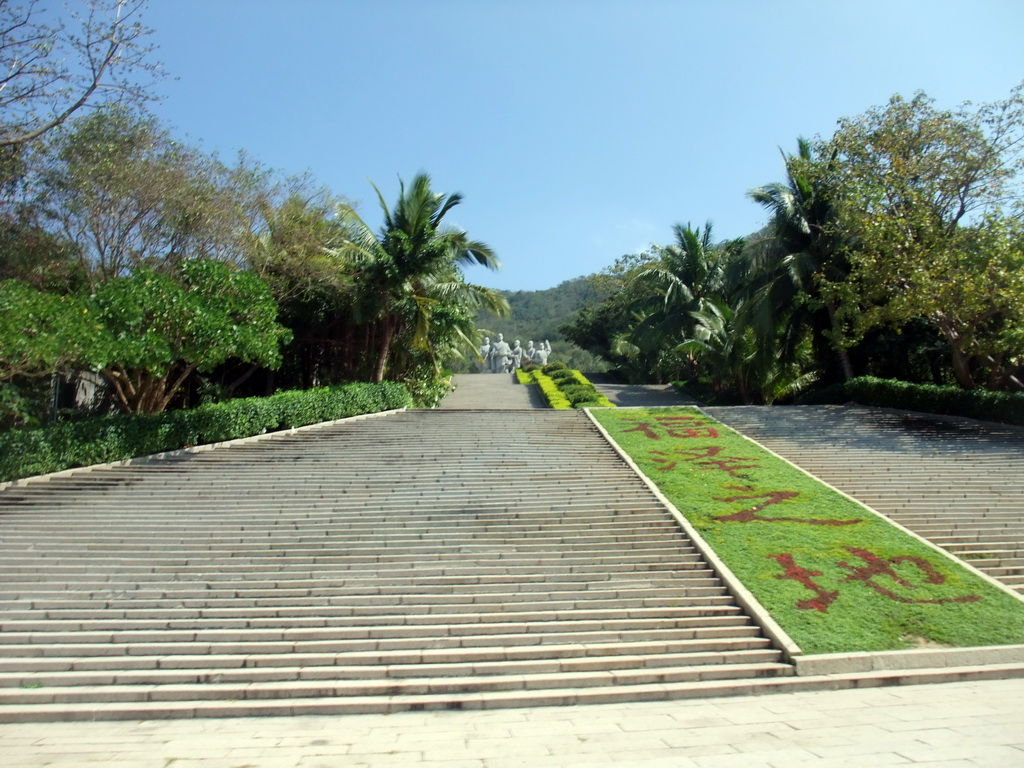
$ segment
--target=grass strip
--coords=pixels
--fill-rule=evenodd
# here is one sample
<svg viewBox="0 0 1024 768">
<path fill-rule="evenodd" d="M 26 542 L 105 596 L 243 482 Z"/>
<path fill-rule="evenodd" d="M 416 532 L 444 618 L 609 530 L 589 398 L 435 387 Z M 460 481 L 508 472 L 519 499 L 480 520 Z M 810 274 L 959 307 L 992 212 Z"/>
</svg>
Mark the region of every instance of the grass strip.
<svg viewBox="0 0 1024 768">
<path fill-rule="evenodd" d="M 807 654 L 888 650 L 935 645 L 962 647 L 1024 643 L 1024 603 L 886 520 L 694 408 L 594 410 L 593 415 L 709 543 L 726 564 Z"/>
</svg>

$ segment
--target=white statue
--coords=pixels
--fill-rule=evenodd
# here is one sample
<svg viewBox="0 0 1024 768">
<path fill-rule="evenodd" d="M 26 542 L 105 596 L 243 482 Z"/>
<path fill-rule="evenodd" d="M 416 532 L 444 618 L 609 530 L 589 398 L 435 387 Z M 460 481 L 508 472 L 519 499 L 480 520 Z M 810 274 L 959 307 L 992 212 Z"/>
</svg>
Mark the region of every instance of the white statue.
<svg viewBox="0 0 1024 768">
<path fill-rule="evenodd" d="M 490 358 L 491 346 L 489 337 L 485 337 L 483 343 L 479 349 L 480 356 L 482 360 L 482 366 L 481 370 L 485 371 L 488 370 Z"/>
<path fill-rule="evenodd" d="M 491 349 L 491 371 L 494 373 L 502 373 L 506 372 L 509 364 L 511 353 L 511 347 L 504 340 L 503 335 L 499 333 L 496 341 Z"/>
<path fill-rule="evenodd" d="M 513 370 L 520 368 L 522 359 L 524 354 L 524 350 L 521 346 L 520 340 L 516 339 L 514 345 L 511 350 L 512 366 Z"/>
<path fill-rule="evenodd" d="M 533 363 L 536 351 L 534 346 L 534 342 L 532 340 L 528 340 L 528 345 L 524 353 L 524 359 Z"/>
<path fill-rule="evenodd" d="M 541 342 L 540 346 L 538 346 L 534 352 L 533 359 L 534 362 L 541 366 L 546 365 L 550 354 L 550 349 L 546 344 L 546 342 Z"/>
</svg>

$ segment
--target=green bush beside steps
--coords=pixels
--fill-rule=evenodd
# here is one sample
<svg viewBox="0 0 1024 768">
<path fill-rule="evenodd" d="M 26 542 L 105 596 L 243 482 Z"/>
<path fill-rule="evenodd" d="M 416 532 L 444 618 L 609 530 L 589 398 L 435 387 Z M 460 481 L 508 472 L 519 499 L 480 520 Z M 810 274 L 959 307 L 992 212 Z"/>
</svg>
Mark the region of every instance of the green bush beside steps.
<svg viewBox="0 0 1024 768">
<path fill-rule="evenodd" d="M 145 415 L 116 415 L 75 422 L 60 423 L 37 430 L 18 430 L 0 434 L 0 482 L 77 467 L 111 462 L 198 445 L 218 442 L 354 416 L 412 406 L 413 400 L 405 385 L 393 382 L 357 383 L 307 390 L 284 391 L 266 398 L 248 398 L 199 406 L 193 409 Z"/>
<path fill-rule="evenodd" d="M 517 377 L 520 383 L 536 383 L 551 409 L 576 409 L 590 407 L 614 407 L 614 404 L 598 392 L 580 371 L 569 369 L 564 363 L 554 362 L 541 368 L 531 367 L 529 371 L 517 370 Z"/>
<path fill-rule="evenodd" d="M 1024 392 L 968 390 L 953 386 L 939 386 L 867 377 L 859 377 L 842 384 L 799 398 L 796 404 L 839 404 L 851 401 L 864 405 L 902 409 L 934 414 L 959 416 L 1024 426 Z"/>
</svg>

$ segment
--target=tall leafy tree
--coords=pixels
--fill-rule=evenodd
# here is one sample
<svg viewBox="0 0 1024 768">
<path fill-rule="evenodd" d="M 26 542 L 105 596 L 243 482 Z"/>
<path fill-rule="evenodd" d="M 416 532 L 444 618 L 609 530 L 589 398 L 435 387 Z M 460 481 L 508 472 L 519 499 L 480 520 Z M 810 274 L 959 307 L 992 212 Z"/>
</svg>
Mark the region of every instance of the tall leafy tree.
<svg viewBox="0 0 1024 768">
<path fill-rule="evenodd" d="M 114 401 L 124 412 L 161 412 L 169 406 L 194 371 L 208 371 L 231 357 L 273 368 L 280 363 L 280 345 L 290 333 L 276 321 L 277 307 L 266 284 L 251 272 L 237 270 L 222 262 L 195 259 L 183 264 L 177 274 L 145 268 L 101 284 L 94 293 L 63 295 L 42 291 L 17 281 L 0 281 L 0 380 L 62 373 L 75 368 L 99 371 L 110 384 Z"/>
<path fill-rule="evenodd" d="M 264 192 L 262 174 L 244 163 L 229 168 L 213 157 L 175 141 L 152 116 L 113 107 L 78 118 L 53 135 L 39 175 L 40 196 L 37 205 L 44 213 L 44 226 L 72 246 L 93 285 L 124 275 L 141 266 L 177 265 L 191 258 L 216 258 L 237 261 L 243 257 L 252 227 L 252 208 Z"/>
<path fill-rule="evenodd" d="M 232 358 L 272 368 L 281 364 L 280 345 L 290 337 L 290 332 L 277 322 L 277 307 L 267 285 L 252 272 L 237 270 L 225 263 L 209 260 L 192 260 L 182 265 L 177 276 L 141 267 L 129 276 L 112 279 L 97 288 L 89 303 L 108 340 L 96 366 L 110 384 L 115 402 L 126 412 L 161 412 L 169 406 L 194 371 L 206 372 Z"/>
<path fill-rule="evenodd" d="M 1012 276 L 1020 268 L 1019 239 L 1014 235 L 1024 198 L 1020 171 L 1024 169 L 1024 83 L 1005 100 L 976 107 L 967 104 L 952 110 L 937 109 L 923 92 L 908 100 L 895 95 L 886 106 L 874 108 L 857 118 L 841 120 L 838 130 L 822 151 L 836 154 L 837 225 L 848 237 L 849 276 L 841 282 L 822 282 L 822 293 L 839 307 L 850 338 L 855 339 L 873 327 L 886 324 L 898 327 L 919 316 L 928 319 L 948 344 L 955 381 L 965 388 L 976 386 L 978 366 L 999 367 L 999 360 L 1018 359 L 1022 350 L 1006 350 L 1000 328 L 1020 317 L 1023 299 Z M 997 379 L 1014 380 L 1007 369 L 994 371 Z"/>
</svg>

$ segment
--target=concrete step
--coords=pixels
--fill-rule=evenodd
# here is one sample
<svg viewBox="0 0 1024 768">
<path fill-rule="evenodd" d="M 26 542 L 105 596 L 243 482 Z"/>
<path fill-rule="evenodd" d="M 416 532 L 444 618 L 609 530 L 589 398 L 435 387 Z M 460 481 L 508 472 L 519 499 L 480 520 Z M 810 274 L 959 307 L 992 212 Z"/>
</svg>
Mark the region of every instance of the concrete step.
<svg viewBox="0 0 1024 768">
<path fill-rule="evenodd" d="M 115 674 L 132 670 L 188 670 L 196 668 L 230 670 L 253 668 L 288 667 L 358 666 L 391 668 L 406 665 L 413 669 L 421 665 L 469 665 L 500 662 L 585 660 L 623 656 L 645 658 L 653 664 L 666 655 L 734 654 L 753 650 L 777 652 L 763 636 L 747 635 L 682 638 L 667 640 L 636 640 L 629 642 L 604 641 L 583 643 L 473 646 L 393 648 L 365 650 L 249 653 L 107 656 L 53 655 L 18 658 L 0 658 L 0 673 L 14 675 L 38 672 L 89 672 L 100 671 Z"/>
<path fill-rule="evenodd" d="M 351 639 L 258 641 L 234 640 L 216 641 L 134 643 L 122 645 L 76 643 L 72 644 L 26 645 L 0 644 L 0 657 L 21 659 L 43 656 L 169 656 L 306 653 L 343 653 L 357 651 L 412 650 L 423 648 L 480 648 L 521 644 L 530 645 L 560 645 L 568 643 L 620 643 L 653 642 L 662 643 L 681 639 L 755 637 L 759 635 L 758 628 L 733 621 L 716 628 L 711 621 L 697 627 L 677 627 L 642 629 L 571 630 L 542 632 L 530 627 L 509 627 L 505 634 L 458 634 L 436 635 L 430 632 L 417 633 L 407 632 L 394 637 L 365 635 Z"/>
<path fill-rule="evenodd" d="M 735 615 L 741 613 L 739 608 L 724 601 L 720 606 L 701 601 L 695 605 L 672 608 L 626 608 L 597 610 L 545 611 L 541 610 L 527 611 L 502 610 L 489 613 L 408 613 L 353 615 L 316 615 L 293 617 L 255 617 L 248 613 L 234 617 L 201 617 L 172 619 L 165 616 L 147 619 L 121 617 L 114 619 L 52 619 L 4 620 L 0 625 L 0 632 L 106 631 L 227 629 L 366 626 L 372 621 L 374 626 L 405 624 L 446 623 L 488 623 L 514 621 L 545 622 L 571 620 L 616 620 Z"/>
<path fill-rule="evenodd" d="M 13 646 L 123 645 L 184 643 L 295 642 L 381 638 L 474 636 L 496 634 L 511 634 L 663 630 L 749 625 L 747 618 L 727 615 L 711 616 L 706 614 L 697 616 L 608 619 L 549 619 L 545 621 L 439 622 L 433 623 L 307 627 L 170 629 L 109 631 L 97 630 L 56 630 L 6 631 L 0 641 L 0 655 L 18 655 L 19 649 Z M 32 651 L 26 646 L 19 651 L 29 655 Z"/>
<path fill-rule="evenodd" d="M 905 685 L 990 679 L 1024 676 L 1024 669 L 1017 665 L 993 665 L 983 668 L 974 667 L 903 670 L 843 675 L 795 677 L 783 674 L 730 680 L 628 685 L 614 684 L 584 688 L 499 691 L 464 694 L 414 695 L 302 698 L 234 701 L 195 701 L 18 705 L 0 706 L 0 722 L 44 722 L 58 719 L 70 721 L 216 717 L 238 717 L 388 713 L 400 711 L 477 710 L 514 707 L 565 706 L 650 701 L 665 701 L 828 689 L 839 690 L 868 686 Z"/>
<path fill-rule="evenodd" d="M 508 421 L 466 412 L 417 412 L 335 426 L 159 461 L 74 473 L 46 482 L 7 487 L 0 496 L 0 720 L 119 716 L 131 706 L 142 716 L 214 715 L 267 699 L 278 709 L 330 699 L 351 709 L 368 700 L 417 709 L 445 696 L 462 702 L 515 694 L 539 701 L 547 689 L 638 691 L 653 684 L 684 686 L 716 678 L 787 675 L 792 669 L 709 569 L 671 517 L 582 414 L 531 415 L 531 428 L 521 441 L 495 441 L 489 436 Z"/>
<path fill-rule="evenodd" d="M 779 653 L 772 649 L 695 651 L 687 654 L 593 656 L 556 659 L 540 659 L 404 664 L 391 665 L 369 664 L 345 666 L 331 664 L 294 666 L 290 665 L 247 667 L 192 667 L 185 669 L 171 668 L 61 671 L 6 674 L 0 671 L 0 688 L 47 689 L 58 687 L 129 685 L 134 686 L 199 685 L 209 683 L 240 684 L 249 683 L 328 680 L 390 680 L 406 678 L 450 678 L 474 676 L 561 674 L 583 672 L 604 672 L 686 666 L 771 664 L 778 662 Z"/>
<path fill-rule="evenodd" d="M 117 685 L 49 687 L 25 689 L 5 689 L 4 700 L 8 705 L 31 705 L 94 702 L 128 702 L 254 700 L 325 697 L 464 695 L 496 691 L 542 690 L 553 688 L 590 688 L 614 684 L 619 686 L 664 684 L 791 674 L 790 665 L 767 662 L 704 664 L 686 667 L 666 667 L 526 674 L 471 675 L 459 677 L 434 676 L 422 678 L 359 679 L 355 680 L 331 679 L 272 681 L 254 681 L 246 683 L 207 682 L 199 684 L 138 685 L 119 681 Z"/>
</svg>

